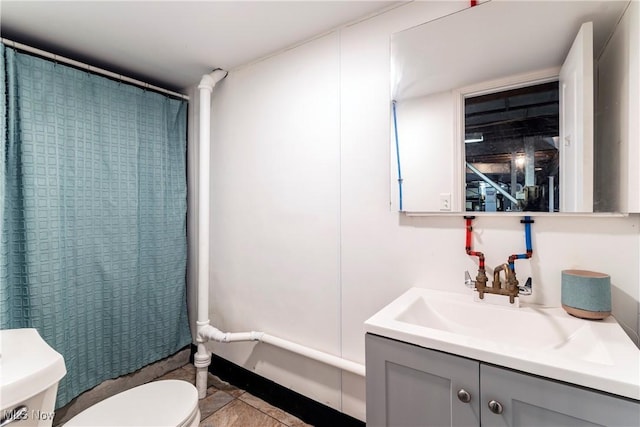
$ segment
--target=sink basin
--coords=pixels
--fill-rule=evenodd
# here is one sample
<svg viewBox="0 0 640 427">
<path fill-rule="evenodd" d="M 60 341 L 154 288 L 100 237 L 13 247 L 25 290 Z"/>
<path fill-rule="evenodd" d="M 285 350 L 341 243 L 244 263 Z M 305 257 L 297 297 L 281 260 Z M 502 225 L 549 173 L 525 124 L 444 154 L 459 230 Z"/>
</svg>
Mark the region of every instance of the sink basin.
<svg viewBox="0 0 640 427">
<path fill-rule="evenodd" d="M 412 288 L 365 322 L 365 328 L 367 332 L 511 368 L 640 400 L 640 351 L 624 332 L 613 317 L 597 321 L 580 319 L 569 315 L 562 309 L 523 304 L 518 308 L 475 302 L 471 293 L 453 293 L 417 288 Z"/>
<path fill-rule="evenodd" d="M 553 350 L 562 354 L 601 364 L 612 364 L 612 359 L 606 347 L 598 344 L 591 326 L 591 322 L 565 315 L 557 310 L 531 307 L 516 308 L 491 306 L 470 301 L 462 296 L 447 294 L 432 294 L 428 296 L 420 295 L 403 311 L 396 317 L 397 321 L 479 339 L 492 341 L 497 345 L 510 345 L 539 350 L 540 349 Z"/>
</svg>

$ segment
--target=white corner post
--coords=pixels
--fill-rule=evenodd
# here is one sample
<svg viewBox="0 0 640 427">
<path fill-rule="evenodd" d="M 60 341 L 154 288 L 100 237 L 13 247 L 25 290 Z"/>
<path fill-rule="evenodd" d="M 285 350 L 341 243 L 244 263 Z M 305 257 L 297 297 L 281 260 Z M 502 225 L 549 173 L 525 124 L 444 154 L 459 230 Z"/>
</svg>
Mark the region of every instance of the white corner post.
<svg viewBox="0 0 640 427">
<path fill-rule="evenodd" d="M 194 364 L 196 368 L 196 383 L 199 399 L 206 397 L 208 367 L 211 362 L 211 354 L 205 346 L 206 339 L 201 332 L 209 326 L 209 267 L 210 255 L 209 228 L 210 206 L 210 134 L 211 112 L 211 96 L 213 88 L 217 82 L 226 76 L 228 72 L 218 69 L 209 74 L 203 76 L 199 85 L 199 140 L 198 211 L 198 266 L 197 319 L 197 351 L 194 357 Z"/>
</svg>

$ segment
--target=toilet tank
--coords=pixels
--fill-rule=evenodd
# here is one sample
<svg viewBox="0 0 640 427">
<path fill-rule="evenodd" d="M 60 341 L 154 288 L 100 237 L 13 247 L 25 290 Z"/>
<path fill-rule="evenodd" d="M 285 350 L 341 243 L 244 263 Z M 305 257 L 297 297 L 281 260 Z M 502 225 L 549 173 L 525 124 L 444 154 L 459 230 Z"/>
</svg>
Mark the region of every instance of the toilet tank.
<svg viewBox="0 0 640 427">
<path fill-rule="evenodd" d="M 46 343 L 35 329 L 24 328 L 4 330 L 0 331 L 0 418 L 5 421 L 14 414 L 19 413 L 18 419 L 7 425 L 12 427 L 35 426 L 43 427 L 52 425 L 57 391 L 59 381 L 66 374 L 66 370 L 63 357 Z M 27 408 L 19 411 L 23 407 Z"/>
</svg>

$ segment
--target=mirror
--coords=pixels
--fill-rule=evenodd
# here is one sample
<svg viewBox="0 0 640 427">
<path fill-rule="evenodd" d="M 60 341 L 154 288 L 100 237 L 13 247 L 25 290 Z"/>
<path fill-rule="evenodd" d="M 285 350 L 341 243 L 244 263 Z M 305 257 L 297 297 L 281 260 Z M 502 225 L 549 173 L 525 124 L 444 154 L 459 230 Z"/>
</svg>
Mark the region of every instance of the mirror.
<svg viewBox="0 0 640 427">
<path fill-rule="evenodd" d="M 612 192 L 617 184 L 612 180 L 594 182 L 594 168 L 609 171 L 619 169 L 611 155 L 605 164 L 596 157 L 599 142 L 594 130 L 598 125 L 599 116 L 596 104 L 598 58 L 630 1 L 560 1 L 538 2 L 493 0 L 392 35 L 391 42 L 392 151 L 394 155 L 391 180 L 397 181 L 400 210 L 410 212 L 573 212 L 615 211 L 617 207 L 594 205 L 594 194 Z"/>
</svg>

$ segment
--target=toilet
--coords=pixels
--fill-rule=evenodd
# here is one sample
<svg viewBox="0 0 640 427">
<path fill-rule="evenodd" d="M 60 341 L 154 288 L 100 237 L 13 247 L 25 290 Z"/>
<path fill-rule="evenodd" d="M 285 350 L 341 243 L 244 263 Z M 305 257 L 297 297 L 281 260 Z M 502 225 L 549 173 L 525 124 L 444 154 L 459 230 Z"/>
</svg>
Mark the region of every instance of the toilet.
<svg viewBox="0 0 640 427">
<path fill-rule="evenodd" d="M 200 420 L 197 391 L 193 385 L 185 381 L 177 380 L 166 380 L 148 383 L 122 392 L 100 402 L 83 411 L 64 424 L 65 427 L 114 426 L 138 426 L 197 427 Z"/>
<path fill-rule="evenodd" d="M 63 357 L 53 349 L 41 338 L 36 329 L 13 329 L 0 331 L 0 409 L 1 423 L 6 422 L 13 414 L 17 419 L 8 425 L 17 427 L 28 426 L 47 427 L 52 425 L 57 390 L 59 381 L 66 373 Z M 198 427 L 200 420 L 197 390 L 191 383 L 179 380 L 165 380 L 148 383 L 128 390 L 101 401 L 73 417 L 63 426 L 72 427 L 110 426 L 127 427 L 163 426 L 170 427 Z"/>
</svg>

